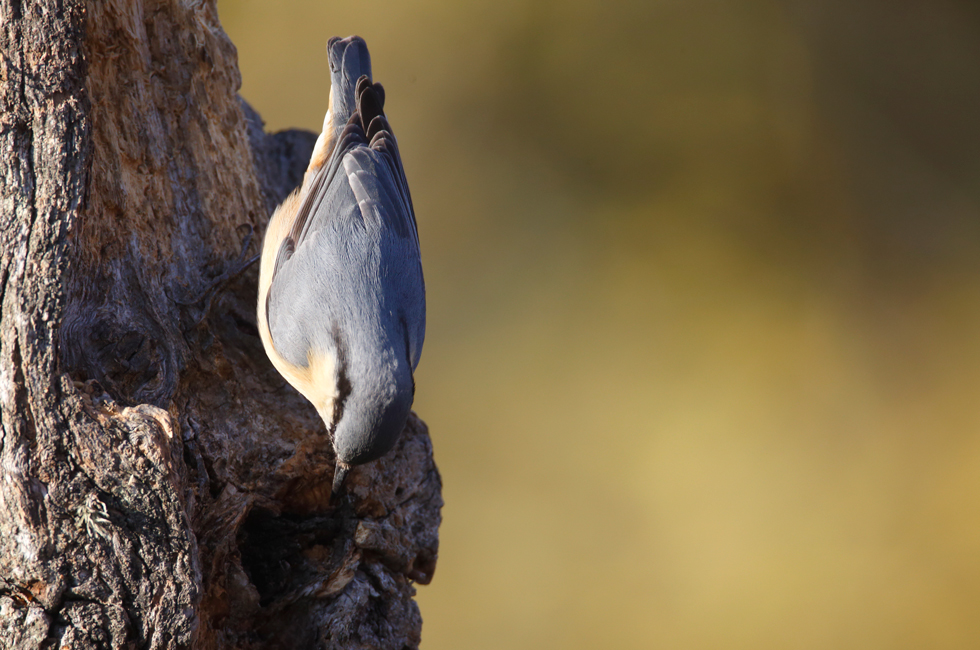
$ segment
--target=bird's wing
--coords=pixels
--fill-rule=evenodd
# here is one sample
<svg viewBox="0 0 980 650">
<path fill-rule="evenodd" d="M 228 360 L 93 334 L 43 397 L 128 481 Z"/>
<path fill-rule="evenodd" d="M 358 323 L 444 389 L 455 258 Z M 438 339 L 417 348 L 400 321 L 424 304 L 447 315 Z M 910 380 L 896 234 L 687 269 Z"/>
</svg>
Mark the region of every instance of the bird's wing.
<svg viewBox="0 0 980 650">
<path fill-rule="evenodd" d="M 425 328 L 424 285 L 419 257 L 419 241 L 413 207 L 395 139 L 383 112 L 384 94 L 380 84 L 374 84 L 365 76 L 358 81 L 356 90 L 357 108 L 338 138 L 329 162 L 318 170 L 298 209 L 289 232 L 280 244 L 272 274 L 270 299 L 292 302 L 316 300 L 316 304 L 342 310 L 344 301 L 351 302 L 361 298 L 350 293 L 362 290 L 363 281 L 376 279 L 358 276 L 358 268 L 375 255 L 380 266 L 376 280 L 384 286 L 380 295 L 402 310 L 396 317 L 404 322 L 407 349 L 413 369 L 418 364 Z M 308 337 L 313 323 L 269 322 L 277 350 L 294 363 L 301 363 L 312 342 L 299 340 L 301 331 Z M 330 269 L 340 272 L 334 279 L 342 285 L 348 275 L 351 287 L 310 284 L 310 279 Z M 317 318 L 328 324 L 331 314 L 319 314 Z"/>
</svg>

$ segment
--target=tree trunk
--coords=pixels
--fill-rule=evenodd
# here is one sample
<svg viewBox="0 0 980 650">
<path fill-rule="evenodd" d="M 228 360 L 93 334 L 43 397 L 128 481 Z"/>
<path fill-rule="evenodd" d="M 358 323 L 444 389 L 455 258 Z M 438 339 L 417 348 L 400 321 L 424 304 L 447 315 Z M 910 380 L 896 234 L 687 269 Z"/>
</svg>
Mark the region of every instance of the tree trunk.
<svg viewBox="0 0 980 650">
<path fill-rule="evenodd" d="M 240 82 L 235 49 L 219 26 L 214 0 L 0 0 L 0 495 L 0 648 L 415 648 L 422 628 L 412 582 L 428 583 L 435 568 L 442 489 L 425 424 L 412 416 L 395 450 L 379 461 L 353 470 L 347 481 L 351 498 L 336 510 L 327 504 L 334 462 L 329 440 L 315 410 L 278 375 L 265 357 L 255 325 L 257 265 L 251 265 L 271 209 L 299 182 L 316 137 L 299 131 L 264 135 L 259 118 L 236 95 Z"/>
</svg>

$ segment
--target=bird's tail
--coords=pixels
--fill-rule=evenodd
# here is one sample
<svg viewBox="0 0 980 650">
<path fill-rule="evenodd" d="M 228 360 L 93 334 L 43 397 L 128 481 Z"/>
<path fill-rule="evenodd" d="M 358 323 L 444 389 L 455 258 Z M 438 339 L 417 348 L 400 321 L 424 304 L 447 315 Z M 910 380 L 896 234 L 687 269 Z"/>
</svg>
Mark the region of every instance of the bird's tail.
<svg viewBox="0 0 980 650">
<path fill-rule="evenodd" d="M 323 129 L 316 143 L 307 171 L 303 187 L 305 192 L 316 174 L 328 161 L 341 132 L 356 109 L 356 89 L 359 78 L 366 75 L 370 81 L 372 76 L 370 56 L 366 43 L 360 36 L 350 36 L 344 39 L 337 37 L 330 38 L 327 45 L 328 60 L 331 73 L 331 84 L 328 109 L 324 118 Z"/>
<path fill-rule="evenodd" d="M 360 36 L 351 36 L 344 39 L 335 36 L 329 40 L 327 45 L 329 65 L 331 72 L 331 120 L 335 138 L 344 127 L 356 109 L 356 86 L 359 78 L 365 74 L 371 81 L 372 76 L 370 55 L 365 41 Z"/>
</svg>

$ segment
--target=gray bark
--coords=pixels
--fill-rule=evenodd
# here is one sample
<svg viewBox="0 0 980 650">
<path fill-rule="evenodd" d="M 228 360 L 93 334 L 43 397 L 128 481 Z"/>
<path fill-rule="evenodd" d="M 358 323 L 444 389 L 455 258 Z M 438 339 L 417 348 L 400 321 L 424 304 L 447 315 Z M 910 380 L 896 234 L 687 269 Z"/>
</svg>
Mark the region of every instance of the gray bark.
<svg viewBox="0 0 980 650">
<path fill-rule="evenodd" d="M 250 265 L 271 210 L 300 179 L 315 136 L 297 131 L 265 135 L 258 116 L 239 99 L 236 52 L 219 26 L 213 1 L 0 1 L 0 405 L 0 648 L 415 648 L 422 628 L 412 583 L 430 581 L 437 556 L 441 485 L 426 427 L 413 416 L 392 454 L 351 472 L 349 501 L 335 509 L 328 502 L 333 460 L 329 439 L 315 411 L 270 367 L 257 336 L 254 312 L 257 269 Z"/>
</svg>

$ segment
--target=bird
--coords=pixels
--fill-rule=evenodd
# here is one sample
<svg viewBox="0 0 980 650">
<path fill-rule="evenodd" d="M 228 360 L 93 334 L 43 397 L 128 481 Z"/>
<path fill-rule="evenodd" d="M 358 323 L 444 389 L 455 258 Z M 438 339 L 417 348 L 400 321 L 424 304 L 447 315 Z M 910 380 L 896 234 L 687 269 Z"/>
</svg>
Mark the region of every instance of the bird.
<svg viewBox="0 0 980 650">
<path fill-rule="evenodd" d="M 385 92 L 380 83 L 373 83 L 370 54 L 363 38 L 330 38 L 327 47 L 331 84 L 327 111 L 302 184 L 275 210 L 265 233 L 260 262 L 257 320 L 264 349 L 276 370 L 314 406 L 329 432 L 336 460 L 330 500 L 336 498 L 351 467 L 380 458 L 393 447 L 406 423 L 415 397 L 414 374 L 420 360 L 425 334 L 425 289 L 415 213 L 395 136 L 384 112 Z"/>
</svg>

